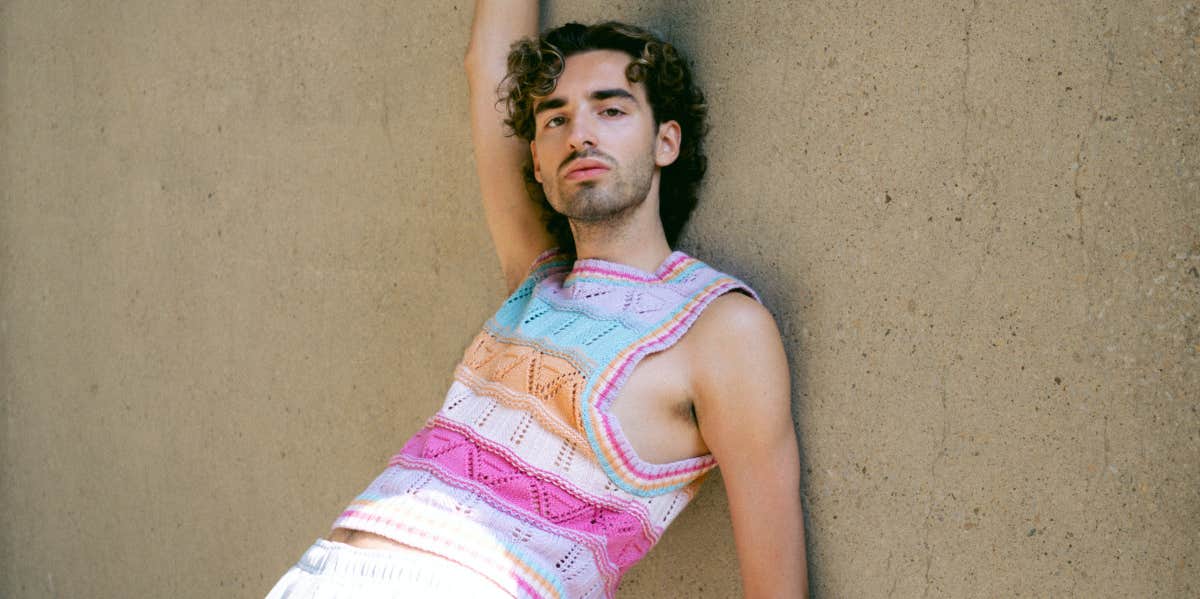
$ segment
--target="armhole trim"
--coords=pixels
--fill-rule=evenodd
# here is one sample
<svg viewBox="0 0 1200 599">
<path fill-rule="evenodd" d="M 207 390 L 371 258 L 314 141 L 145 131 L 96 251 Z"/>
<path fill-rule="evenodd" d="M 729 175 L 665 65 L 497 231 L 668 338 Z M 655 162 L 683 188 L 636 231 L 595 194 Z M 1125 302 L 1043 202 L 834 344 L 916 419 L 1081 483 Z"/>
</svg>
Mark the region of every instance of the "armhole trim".
<svg viewBox="0 0 1200 599">
<path fill-rule="evenodd" d="M 711 453 L 662 464 L 647 462 L 638 455 L 624 434 L 618 419 L 608 411 L 608 406 L 637 364 L 646 355 L 669 348 L 682 337 L 702 312 L 717 297 L 732 290 L 746 290 L 758 301 L 758 295 L 741 280 L 719 272 L 705 288 L 698 291 L 669 318 L 664 321 L 612 360 L 588 385 L 584 392 L 584 431 L 602 467 L 615 484 L 631 494 L 646 497 L 662 495 L 690 485 L 718 464 Z"/>
</svg>

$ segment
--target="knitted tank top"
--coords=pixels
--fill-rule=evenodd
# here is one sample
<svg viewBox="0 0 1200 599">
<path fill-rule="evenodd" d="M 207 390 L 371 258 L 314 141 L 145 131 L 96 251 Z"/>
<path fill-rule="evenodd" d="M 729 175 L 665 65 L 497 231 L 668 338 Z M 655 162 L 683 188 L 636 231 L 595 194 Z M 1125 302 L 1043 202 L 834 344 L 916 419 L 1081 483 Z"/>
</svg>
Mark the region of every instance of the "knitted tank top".
<svg viewBox="0 0 1200 599">
<path fill-rule="evenodd" d="M 735 288 L 762 302 L 748 285 L 676 250 L 653 273 L 596 258 L 578 259 L 553 247 L 537 257 L 523 281 L 467 347 L 442 406 L 389 462 L 387 468 L 342 513 L 332 526 L 367 531 L 449 558 L 490 578 L 518 598 L 612 598 L 622 575 L 648 552 L 697 491 L 716 461 L 711 453 L 664 464 L 646 462 L 636 454 L 608 408 L 641 357 L 673 346 L 713 299 Z"/>
</svg>

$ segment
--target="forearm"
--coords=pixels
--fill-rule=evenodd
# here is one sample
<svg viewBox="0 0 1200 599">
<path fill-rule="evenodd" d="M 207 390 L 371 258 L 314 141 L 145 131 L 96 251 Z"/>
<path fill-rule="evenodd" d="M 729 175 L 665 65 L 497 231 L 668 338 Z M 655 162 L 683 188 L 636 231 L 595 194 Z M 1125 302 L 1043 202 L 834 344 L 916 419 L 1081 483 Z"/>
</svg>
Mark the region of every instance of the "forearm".
<svg viewBox="0 0 1200 599">
<path fill-rule="evenodd" d="M 753 499 L 752 508 L 731 505 L 743 583 L 744 599 L 808 598 L 808 586 L 802 509 L 797 481 L 783 474 L 784 481 L 763 481 L 758 484 L 760 491 Z M 748 503 L 745 497 L 731 497 L 731 502 Z"/>
<path fill-rule="evenodd" d="M 506 211 L 512 209 L 513 196 L 504 197 L 503 206 L 494 206 L 487 188 L 507 189 L 510 184 L 506 182 L 492 182 L 487 179 L 501 172 L 506 179 L 509 172 L 519 182 L 521 164 L 529 155 L 528 145 L 517 138 L 507 136 L 503 123 L 507 115 L 503 105 L 498 103 L 499 97 L 497 88 L 507 73 L 507 55 L 512 44 L 519 39 L 537 33 L 538 5 L 537 0 L 477 0 L 473 19 L 471 37 L 464 61 L 469 86 L 471 118 L 477 168 L 485 187 L 485 205 Z"/>
<path fill-rule="evenodd" d="M 515 40 L 537 34 L 539 5 L 537 0 L 476 0 L 469 44 L 464 59 L 464 65 L 473 88 L 478 84 L 491 86 L 485 91 L 492 92 L 506 73 L 506 59 L 510 47 Z"/>
<path fill-rule="evenodd" d="M 745 552 L 754 554 L 758 557 L 741 564 L 744 599 L 808 599 L 808 586 L 802 517 L 799 512 L 785 512 L 768 517 L 764 514 L 760 516 L 760 530 L 747 536 L 754 537 L 759 546 Z"/>
</svg>

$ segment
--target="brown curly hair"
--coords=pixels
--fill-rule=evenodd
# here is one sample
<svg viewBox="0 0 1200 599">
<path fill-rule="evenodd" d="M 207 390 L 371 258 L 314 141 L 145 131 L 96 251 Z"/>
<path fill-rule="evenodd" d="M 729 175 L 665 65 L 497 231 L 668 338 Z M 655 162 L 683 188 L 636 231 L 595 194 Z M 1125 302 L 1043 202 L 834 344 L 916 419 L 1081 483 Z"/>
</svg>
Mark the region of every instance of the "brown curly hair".
<svg viewBox="0 0 1200 599">
<path fill-rule="evenodd" d="M 702 143 L 707 132 L 705 97 L 694 83 L 689 66 L 674 46 L 648 30 L 615 21 L 609 21 L 588 26 L 570 23 L 514 43 L 507 58 L 508 73 L 501 84 L 500 94 L 509 114 L 505 122 L 511 134 L 530 142 L 535 136 L 534 102 L 553 93 L 568 56 L 591 50 L 613 50 L 625 52 L 633 58 L 626 70 L 626 78 L 632 83 L 644 81 L 655 125 L 674 120 L 679 124 L 681 132 L 680 152 L 676 161 L 660 170 L 660 216 L 668 244 L 673 247 L 697 203 L 697 193 L 707 165 Z M 534 178 L 532 161 L 522 165 L 526 186 L 532 199 L 540 204 L 546 217 L 546 227 L 564 251 L 575 252 L 574 242 L 567 218 L 551 207 L 540 184 Z"/>
</svg>

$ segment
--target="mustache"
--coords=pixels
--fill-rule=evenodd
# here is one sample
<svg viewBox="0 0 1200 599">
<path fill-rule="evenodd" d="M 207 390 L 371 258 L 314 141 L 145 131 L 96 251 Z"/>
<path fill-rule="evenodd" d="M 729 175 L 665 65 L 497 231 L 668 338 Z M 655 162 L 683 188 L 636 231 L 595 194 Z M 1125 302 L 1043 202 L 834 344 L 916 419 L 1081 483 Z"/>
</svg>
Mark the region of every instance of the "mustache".
<svg viewBox="0 0 1200 599">
<path fill-rule="evenodd" d="M 560 165 L 559 169 L 560 173 L 564 169 L 572 162 L 579 159 L 590 159 L 599 160 L 610 165 L 615 164 L 615 160 L 606 154 L 596 149 L 586 149 L 581 151 L 573 152 L 567 156 L 565 160 Z"/>
</svg>

